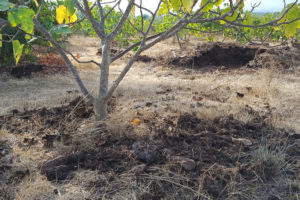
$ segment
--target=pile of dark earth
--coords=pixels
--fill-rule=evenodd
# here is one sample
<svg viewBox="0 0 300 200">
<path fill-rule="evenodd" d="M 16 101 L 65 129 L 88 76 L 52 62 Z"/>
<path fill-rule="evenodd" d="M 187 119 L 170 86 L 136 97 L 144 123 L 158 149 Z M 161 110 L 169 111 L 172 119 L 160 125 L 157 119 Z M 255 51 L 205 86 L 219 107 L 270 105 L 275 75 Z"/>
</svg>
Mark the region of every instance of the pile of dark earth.
<svg viewBox="0 0 300 200">
<path fill-rule="evenodd" d="M 213 43 L 203 43 L 199 44 L 193 49 L 180 52 L 175 56 L 170 56 L 166 59 L 164 59 L 166 64 L 173 66 L 183 67 L 187 68 L 200 69 L 208 67 L 211 68 L 215 67 L 223 69 L 245 67 L 253 68 L 260 67 L 264 67 L 268 68 L 273 67 L 283 69 L 288 69 L 300 63 L 299 52 L 300 54 L 300 49 L 293 48 L 289 47 L 271 47 L 251 45 L 240 45 L 236 43 L 227 43 L 215 42 Z"/>
</svg>

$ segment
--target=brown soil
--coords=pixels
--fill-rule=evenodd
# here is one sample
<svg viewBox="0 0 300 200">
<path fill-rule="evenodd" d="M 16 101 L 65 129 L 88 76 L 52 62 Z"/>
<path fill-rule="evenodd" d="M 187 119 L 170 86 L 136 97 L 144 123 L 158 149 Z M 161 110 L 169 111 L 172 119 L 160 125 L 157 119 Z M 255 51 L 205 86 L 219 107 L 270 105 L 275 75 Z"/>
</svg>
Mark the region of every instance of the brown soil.
<svg viewBox="0 0 300 200">
<path fill-rule="evenodd" d="M 137 62 L 141 62 L 148 63 L 152 61 L 155 61 L 157 59 L 148 56 L 146 55 L 139 55 L 136 60 Z"/>
<path fill-rule="evenodd" d="M 0 116 L 0 129 L 4 129 L 14 134 L 29 133 L 33 135 L 37 135 L 46 134 L 42 136 L 45 140 L 45 144 L 47 144 L 58 138 L 60 139 L 61 135 L 48 135 L 48 133 L 59 131 L 62 135 L 71 133 L 77 130 L 81 122 L 85 119 L 91 118 L 93 115 L 93 107 L 91 103 L 85 101 L 82 97 L 78 97 L 64 106 L 48 109 L 44 107 L 39 109 L 29 111 L 21 112 L 17 110 L 12 110 L 10 115 Z M 109 102 L 108 113 L 112 112 L 116 103 L 116 98 L 113 96 Z M 52 140 L 50 142 L 47 140 Z"/>
<path fill-rule="evenodd" d="M 296 49 L 292 50 L 288 47 L 279 47 L 275 48 L 267 47 L 256 46 L 246 45 L 241 45 L 234 43 L 225 43 L 217 42 L 215 43 L 204 43 L 197 45 L 195 49 L 187 50 L 180 52 L 178 56 L 165 59 L 166 58 L 161 58 L 168 64 L 175 66 L 186 67 L 188 68 L 199 69 L 207 67 L 230 68 L 235 68 L 245 66 L 253 68 L 254 67 L 268 67 L 273 66 L 287 69 L 293 66 L 293 59 L 299 60 L 298 56 L 300 51 Z"/>
<path fill-rule="evenodd" d="M 41 173 L 45 175 L 49 181 L 59 181 L 63 184 L 72 180 L 76 171 L 85 169 L 96 171 L 106 177 L 109 184 L 114 184 L 117 178 L 132 172 L 138 185 L 145 181 L 143 177 L 154 175 L 156 168 L 168 170 L 170 174 L 179 174 L 185 178 L 186 187 L 194 188 L 201 180 L 201 188 L 207 195 L 214 199 L 226 199 L 230 194 L 230 183 L 235 182 L 237 188 L 245 186 L 243 181 L 258 183 L 260 172 L 257 168 L 258 164 L 253 159 L 251 155 L 261 144 L 264 140 L 273 145 L 268 146 L 271 150 L 274 146 L 289 147 L 285 151 L 286 155 L 285 161 L 293 166 L 293 158 L 300 156 L 300 151 L 298 147 L 300 140 L 300 136 L 292 131 L 287 131 L 275 129 L 265 123 L 263 118 L 258 118 L 248 123 L 244 123 L 231 117 L 217 118 L 211 121 L 201 119 L 193 114 L 183 114 L 177 119 L 170 117 L 161 124 L 157 123 L 160 119 L 159 115 L 152 119 L 146 119 L 142 122 L 153 129 L 154 135 L 150 136 L 140 136 L 134 135 L 116 136 L 103 125 L 94 132 L 94 145 L 84 149 L 80 147 L 84 141 L 76 141 L 76 134 L 82 121 L 93 116 L 91 105 L 77 98 L 66 106 L 50 109 L 42 109 L 20 113 L 16 110 L 10 115 L 0 117 L 1 127 L 17 135 L 30 132 L 33 138 L 27 138 L 20 144 L 29 148 L 40 142 L 44 143 L 44 148 L 54 151 L 53 146 L 53 141 L 61 141 L 65 146 L 74 145 L 74 139 L 78 147 L 75 151 L 65 152 L 61 155 L 45 161 L 40 167 Z M 262 194 L 272 197 L 271 190 L 287 192 L 289 188 L 287 182 L 276 182 L 277 178 L 284 179 L 281 175 L 269 173 L 268 179 L 262 180 L 267 184 L 261 190 Z M 149 194 L 141 191 L 138 196 L 144 197 L 150 195 L 149 199 L 160 199 L 167 198 L 169 194 L 153 181 L 149 186 Z M 106 198 L 113 198 L 114 191 L 107 191 L 102 180 L 95 179 L 86 186 L 88 190 L 94 189 L 101 192 L 106 193 Z M 291 170 L 286 170 L 284 180 L 296 178 L 298 172 Z M 1 163 L 0 174 L 8 173 L 11 169 L 9 163 Z M 22 179 L 29 174 L 22 171 L 18 179 Z M 273 168 L 266 164 L 264 174 Z M 176 198 L 180 198 L 180 194 L 173 191 Z M 0 148 L 5 149 L 5 143 Z M 300 187 L 295 188 L 295 190 L 300 191 Z M 186 196 L 180 199 L 188 199 Z"/>
<path fill-rule="evenodd" d="M 12 77 L 19 78 L 29 78 L 33 76 L 49 75 L 54 74 L 60 73 L 64 73 L 68 71 L 68 69 L 63 60 L 58 54 L 54 53 L 43 53 L 39 52 L 41 53 L 36 53 L 37 60 L 36 62 L 32 62 L 24 61 L 21 60 L 18 66 L 10 67 L 1 67 L 0 71 L 0 75 L 1 73 L 5 73 L 11 75 Z"/>
</svg>

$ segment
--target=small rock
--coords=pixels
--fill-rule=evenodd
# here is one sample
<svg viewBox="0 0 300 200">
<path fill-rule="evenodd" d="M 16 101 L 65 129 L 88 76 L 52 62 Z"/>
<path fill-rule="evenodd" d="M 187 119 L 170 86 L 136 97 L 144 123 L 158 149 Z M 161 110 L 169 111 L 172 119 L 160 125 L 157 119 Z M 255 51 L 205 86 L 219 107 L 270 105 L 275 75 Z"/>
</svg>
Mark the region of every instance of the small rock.
<svg viewBox="0 0 300 200">
<path fill-rule="evenodd" d="M 75 155 L 71 154 L 72 155 L 61 156 L 51 159 L 45 162 L 41 167 L 41 174 L 45 175 L 49 181 L 53 181 L 55 180 L 59 181 L 67 179 L 68 177 L 72 177 L 73 175 L 73 173 L 72 172 L 78 168 L 78 164 L 79 160 L 78 156 L 74 154 Z"/>
<path fill-rule="evenodd" d="M 14 137 L 13 139 L 3 140 L 5 141 L 0 141 L 0 158 L 4 157 L 5 156 L 11 152 L 15 141 Z"/>
<path fill-rule="evenodd" d="M 235 144 L 242 144 L 246 146 L 251 146 L 252 144 L 252 143 L 249 139 L 241 138 L 232 138 L 232 142 Z"/>
<path fill-rule="evenodd" d="M 177 156 L 173 158 L 176 162 L 180 163 L 181 166 L 184 170 L 191 171 L 195 169 L 196 165 L 195 161 L 191 159 L 179 156 Z"/>
<path fill-rule="evenodd" d="M 245 96 L 244 95 L 243 93 L 236 92 L 237 96 L 237 97 L 241 98 Z"/>
<path fill-rule="evenodd" d="M 160 154 L 159 149 L 157 145 L 150 141 L 138 141 L 140 142 L 135 142 L 133 145 L 133 149 L 135 154 L 138 158 L 139 159 L 147 163 L 147 164 L 151 164 L 157 161 L 161 155 Z"/>
</svg>

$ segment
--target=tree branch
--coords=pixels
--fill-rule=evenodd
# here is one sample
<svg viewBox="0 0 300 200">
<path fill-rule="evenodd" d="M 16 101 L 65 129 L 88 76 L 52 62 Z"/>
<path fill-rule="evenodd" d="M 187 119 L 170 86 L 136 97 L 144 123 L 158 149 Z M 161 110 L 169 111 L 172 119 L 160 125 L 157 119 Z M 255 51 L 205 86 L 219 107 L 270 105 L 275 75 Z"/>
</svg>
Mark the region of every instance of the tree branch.
<svg viewBox="0 0 300 200">
<path fill-rule="evenodd" d="M 112 58 L 112 62 L 117 61 L 115 60 L 119 59 L 124 56 L 124 55 L 138 46 L 141 45 L 142 41 L 141 41 L 139 42 L 138 42 L 132 45 L 122 52 L 116 56 Z M 146 41 L 148 41 L 156 38 L 163 34 L 164 32 L 160 33 L 159 33 L 155 35 L 151 36 L 147 38 L 146 37 Z"/>
<path fill-rule="evenodd" d="M 100 2 L 100 0 L 96 0 L 98 8 L 99 13 L 100 15 L 100 19 L 99 28 L 101 33 L 105 35 L 106 35 L 105 30 L 105 21 L 103 8 Z"/>
<path fill-rule="evenodd" d="M 60 46 L 52 37 L 44 27 L 39 23 L 37 19 L 34 19 L 35 28 L 43 34 L 53 45 L 58 51 L 71 71 L 79 87 L 85 96 L 86 96 L 92 101 L 94 101 L 95 98 L 91 95 L 83 83 L 79 75 L 77 70 L 67 56 L 64 51 Z"/>
<path fill-rule="evenodd" d="M 5 19 L 0 18 L 0 30 L 5 26 L 10 25 L 10 22 L 7 20 L 3 20 Z"/>
<path fill-rule="evenodd" d="M 97 66 L 101 68 L 101 64 L 93 60 L 85 61 L 81 61 L 76 58 L 76 56 L 75 56 L 70 52 L 66 50 L 63 51 L 67 53 L 68 53 L 75 61 L 82 64 L 93 63 L 97 65 Z"/>
<path fill-rule="evenodd" d="M 129 2 L 124 14 L 117 25 L 115 29 L 109 34 L 108 38 L 109 40 L 113 40 L 117 35 L 121 29 L 128 18 L 131 11 L 134 5 L 134 1 L 136 0 L 129 0 Z"/>
<path fill-rule="evenodd" d="M 105 38 L 105 33 L 101 32 L 101 31 L 97 22 L 93 17 L 91 11 L 89 7 L 88 2 L 87 0 L 83 0 L 84 6 L 84 8 L 82 8 L 82 7 L 78 1 L 79 0 L 73 0 L 78 9 L 82 12 L 91 23 L 93 27 L 93 28 L 98 36 L 101 38 Z"/>
</svg>

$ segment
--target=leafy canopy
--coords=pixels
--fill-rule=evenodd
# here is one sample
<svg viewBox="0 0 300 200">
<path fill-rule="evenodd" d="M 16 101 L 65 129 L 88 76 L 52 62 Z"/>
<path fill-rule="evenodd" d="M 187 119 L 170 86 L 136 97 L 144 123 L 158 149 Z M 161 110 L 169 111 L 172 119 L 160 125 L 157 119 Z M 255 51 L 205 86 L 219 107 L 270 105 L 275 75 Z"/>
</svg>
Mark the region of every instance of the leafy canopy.
<svg viewBox="0 0 300 200">
<path fill-rule="evenodd" d="M 209 19 L 214 17 L 214 13 L 220 13 L 221 15 L 225 15 L 225 21 L 221 20 L 213 22 L 207 22 L 199 24 L 188 24 L 186 28 L 205 30 L 215 28 L 221 30 L 223 24 L 227 23 L 226 21 L 232 22 L 236 21 L 245 26 L 241 28 L 245 35 L 252 33 L 258 33 L 263 35 L 261 29 L 254 30 L 247 26 L 259 25 L 257 17 L 248 11 L 244 12 L 244 4 L 243 0 L 236 0 L 234 5 L 225 4 L 225 0 L 163 0 L 159 10 L 158 14 L 162 16 L 164 20 L 157 19 L 156 23 L 158 28 L 154 28 L 154 31 L 161 32 L 166 30 L 172 26 L 176 21 L 176 18 L 168 13 L 173 12 L 177 14 L 181 17 L 185 14 L 191 15 L 196 12 L 202 12 L 203 16 Z M 28 34 L 25 38 L 30 41 L 32 40 L 30 36 L 34 34 L 34 24 L 33 20 L 36 14 L 34 10 L 26 6 L 15 5 L 7 0 L 0 0 L 0 12 L 7 12 L 7 19 L 10 23 L 12 27 L 17 27 Z M 73 0 L 57 0 L 58 4 L 55 17 L 57 24 L 50 28 L 52 34 L 71 34 L 73 23 L 78 21 L 83 15 L 83 13 L 79 12 L 74 4 Z M 296 4 L 289 4 L 281 13 L 281 15 L 289 9 L 285 16 L 278 22 L 273 24 L 271 28 L 265 30 L 285 34 L 282 37 L 290 38 L 295 36 L 300 28 L 300 20 L 294 21 L 293 20 L 300 17 L 300 3 Z M 114 10 L 109 12 L 112 16 L 107 17 L 105 23 L 105 31 L 110 31 L 114 29 L 122 15 L 120 12 Z M 127 41 L 133 35 L 138 35 L 136 30 L 134 30 L 127 22 L 117 36 L 117 40 L 127 37 Z M 130 14 L 130 18 L 131 23 L 137 26 L 142 26 L 142 21 L 145 28 L 149 25 L 149 20 L 141 21 L 144 18 L 135 16 L 135 8 L 133 8 Z M 17 64 L 22 53 L 23 45 L 17 40 L 12 40 L 16 64 Z M 96 9 L 92 9 L 93 17 L 99 19 L 99 14 Z M 271 19 L 263 17 L 260 23 L 264 23 Z M 33 0 L 37 9 L 40 6 L 37 0 Z M 227 27 L 223 31 L 224 34 L 231 32 Z M 236 6 L 239 5 L 238 10 L 232 10 L 232 6 Z M 190 31 L 193 35 L 198 35 L 197 31 Z M 2 36 L 0 33 L 0 48 L 2 45 Z M 105 9 L 109 11 L 110 7 L 106 6 Z M 82 22 L 86 23 L 87 19 Z M 93 3 L 89 3 L 90 7 Z M 225 7 L 221 7 L 222 3 Z M 213 38 L 213 34 L 209 37 Z M 194 8 L 201 9 L 196 11 L 197 10 Z M 292 21 L 292 23 L 286 23 Z"/>
</svg>

